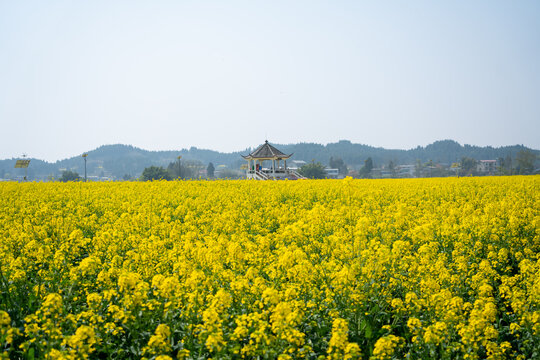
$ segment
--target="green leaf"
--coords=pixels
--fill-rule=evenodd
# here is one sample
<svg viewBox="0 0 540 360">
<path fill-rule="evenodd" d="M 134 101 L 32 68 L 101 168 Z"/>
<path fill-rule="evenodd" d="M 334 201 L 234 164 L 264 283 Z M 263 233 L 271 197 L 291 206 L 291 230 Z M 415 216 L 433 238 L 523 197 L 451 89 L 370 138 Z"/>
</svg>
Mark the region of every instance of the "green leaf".
<svg viewBox="0 0 540 360">
<path fill-rule="evenodd" d="M 372 335 L 372 328 L 370 324 L 370 323 L 365 320 L 362 320 L 361 325 L 361 329 L 363 329 L 366 338 L 371 339 Z"/>
<path fill-rule="evenodd" d="M 27 355 L 27 359 L 30 360 L 34 360 L 34 349 L 32 346 L 28 351 Z"/>
</svg>

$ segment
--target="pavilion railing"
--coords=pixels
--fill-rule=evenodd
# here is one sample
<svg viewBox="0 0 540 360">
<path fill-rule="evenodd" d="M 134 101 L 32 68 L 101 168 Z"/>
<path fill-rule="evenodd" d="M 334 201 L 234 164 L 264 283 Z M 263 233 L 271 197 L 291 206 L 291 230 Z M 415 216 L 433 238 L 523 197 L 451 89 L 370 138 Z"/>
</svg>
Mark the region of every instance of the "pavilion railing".
<svg viewBox="0 0 540 360">
<path fill-rule="evenodd" d="M 269 178 L 270 177 L 263 172 L 259 171 L 255 171 L 255 173 L 256 175 L 264 180 L 268 180 Z"/>
<path fill-rule="evenodd" d="M 289 170 L 290 173 L 299 179 L 308 179 L 297 172 L 298 171 L 293 170 Z"/>
</svg>

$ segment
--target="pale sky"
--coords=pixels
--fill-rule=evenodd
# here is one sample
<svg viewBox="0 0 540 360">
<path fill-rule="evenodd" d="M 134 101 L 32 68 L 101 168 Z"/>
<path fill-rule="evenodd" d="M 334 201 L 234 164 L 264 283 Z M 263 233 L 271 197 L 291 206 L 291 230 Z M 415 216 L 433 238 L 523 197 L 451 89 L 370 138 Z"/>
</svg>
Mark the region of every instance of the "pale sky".
<svg viewBox="0 0 540 360">
<path fill-rule="evenodd" d="M 312 1 L 231 1 L 110 1 L 46 1 L 0 0 L 0 159 L 17 157 L 24 153 L 32 157 L 53 161 L 81 154 L 104 144 L 124 143 L 150 150 L 170 150 L 194 147 L 230 152 L 260 145 L 265 139 L 278 144 L 305 142 L 327 143 L 347 139 L 353 142 L 389 148 L 407 149 L 449 138 L 464 144 L 498 146 L 520 144 L 540 150 L 540 1 Z"/>
</svg>

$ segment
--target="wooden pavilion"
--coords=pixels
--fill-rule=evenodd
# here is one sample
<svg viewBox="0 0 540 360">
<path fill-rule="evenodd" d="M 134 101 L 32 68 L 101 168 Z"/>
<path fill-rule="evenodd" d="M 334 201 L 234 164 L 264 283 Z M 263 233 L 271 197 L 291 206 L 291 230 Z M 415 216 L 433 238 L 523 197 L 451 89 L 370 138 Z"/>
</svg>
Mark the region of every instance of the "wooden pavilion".
<svg viewBox="0 0 540 360">
<path fill-rule="evenodd" d="M 291 179 L 302 179 L 303 177 L 295 171 L 287 168 L 287 161 L 292 155 L 285 154 L 270 144 L 266 139 L 265 143 L 246 156 L 241 156 L 248 162 L 246 174 L 247 179 L 266 180 Z"/>
</svg>

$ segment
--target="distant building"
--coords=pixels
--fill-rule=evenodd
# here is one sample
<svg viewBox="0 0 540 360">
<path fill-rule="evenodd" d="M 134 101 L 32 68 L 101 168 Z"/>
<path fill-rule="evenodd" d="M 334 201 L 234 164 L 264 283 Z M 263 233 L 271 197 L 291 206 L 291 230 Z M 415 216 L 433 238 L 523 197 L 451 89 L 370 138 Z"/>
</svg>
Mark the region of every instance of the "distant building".
<svg viewBox="0 0 540 360">
<path fill-rule="evenodd" d="M 371 173 L 370 171 L 370 176 L 373 178 L 382 178 L 382 175 L 383 169 L 379 167 L 375 168 L 372 168 Z"/>
<path fill-rule="evenodd" d="M 397 176 L 401 178 L 406 178 L 415 177 L 416 166 L 414 165 L 398 165 L 396 168 Z"/>
<path fill-rule="evenodd" d="M 383 178 L 389 178 L 393 177 L 393 174 L 391 170 L 387 168 L 381 168 L 380 171 L 380 177 Z"/>
<path fill-rule="evenodd" d="M 407 178 L 416 177 L 416 165 L 397 165 L 393 170 L 386 167 L 373 168 L 370 175 L 374 178 Z"/>
<path fill-rule="evenodd" d="M 307 164 L 306 161 L 300 160 L 292 160 L 288 163 L 290 164 L 289 168 L 292 169 L 296 170 Z"/>
<path fill-rule="evenodd" d="M 337 179 L 339 176 L 339 169 L 327 168 L 325 168 L 326 176 L 328 178 L 332 178 Z"/>
<path fill-rule="evenodd" d="M 215 165 L 215 169 L 214 176 L 217 178 L 221 177 L 221 174 L 227 171 L 227 165 L 221 164 L 216 166 Z"/>
<path fill-rule="evenodd" d="M 476 168 L 477 172 L 482 173 L 487 173 L 491 174 L 495 173 L 497 165 L 497 160 L 478 160 Z"/>
</svg>

